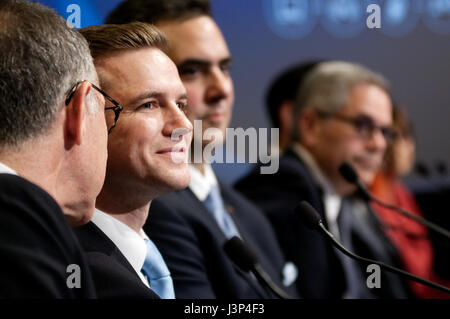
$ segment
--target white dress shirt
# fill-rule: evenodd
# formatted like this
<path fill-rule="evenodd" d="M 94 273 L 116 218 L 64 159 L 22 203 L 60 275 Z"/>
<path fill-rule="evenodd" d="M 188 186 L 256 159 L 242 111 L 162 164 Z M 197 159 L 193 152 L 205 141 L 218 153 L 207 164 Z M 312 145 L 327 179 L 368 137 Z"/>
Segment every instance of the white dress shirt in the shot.
<path fill-rule="evenodd" d="M 342 197 L 338 195 L 330 181 L 326 177 L 311 154 L 304 147 L 298 143 L 295 143 L 293 148 L 296 153 L 303 161 L 311 173 L 314 179 L 318 185 L 322 188 L 323 192 L 322 200 L 323 200 L 325 212 L 325 216 L 328 224 L 328 227 L 332 234 L 338 239 L 340 238 L 338 225 L 337 221 L 339 213 L 341 207 Z"/>
<path fill-rule="evenodd" d="M 218 185 L 216 186 L 220 188 L 216 177 L 211 165 L 205 163 L 204 167 L 205 173 L 204 175 L 192 165 L 189 165 L 190 175 L 191 177 L 189 187 L 198 199 L 202 202 L 206 199 L 210 192 L 212 187 Z"/>
<path fill-rule="evenodd" d="M 18 175 L 16 171 L 13 170 L 13 169 L 6 165 L 0 162 L 0 173 L 16 175 Z"/>
<path fill-rule="evenodd" d="M 101 229 L 117 247 L 131 265 L 145 285 L 149 287 L 149 283 L 141 271 L 144 263 L 147 252 L 147 248 L 144 240 L 149 238 L 141 228 L 140 235 L 134 230 L 114 217 L 99 210 L 95 209 L 92 221 L 95 225 Z"/>

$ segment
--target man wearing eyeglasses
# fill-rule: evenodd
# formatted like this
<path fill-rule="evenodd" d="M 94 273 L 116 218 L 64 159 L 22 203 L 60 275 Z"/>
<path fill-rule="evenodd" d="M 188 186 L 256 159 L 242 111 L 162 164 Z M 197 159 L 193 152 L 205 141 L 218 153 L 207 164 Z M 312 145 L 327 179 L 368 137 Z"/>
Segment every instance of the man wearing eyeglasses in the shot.
<path fill-rule="evenodd" d="M 251 274 L 238 268 L 227 255 L 223 248 L 225 241 L 237 235 L 256 250 L 260 264 L 276 284 L 295 297 L 295 267 L 284 260 L 273 230 L 263 213 L 237 192 L 217 179 L 208 159 L 202 156 L 213 141 L 206 136 L 212 128 L 224 134 L 220 137 L 215 134 L 213 143 L 221 144 L 231 117 L 234 100 L 234 88 L 230 71 L 232 60 L 225 38 L 211 15 L 210 0 L 128 0 L 121 3 L 107 18 L 107 23 L 125 23 L 136 20 L 154 24 L 166 34 L 169 44 L 169 55 L 178 67 L 179 73 L 189 95 L 188 118 L 193 122 L 201 123 L 202 128 L 195 134 L 192 150 L 194 160 L 190 164 L 191 181 L 188 188 L 159 197 L 152 204 L 148 221 L 144 227 L 161 250 L 173 275 L 175 290 L 178 298 L 231 299 L 274 298 Z M 194 154 L 197 149 L 202 154 Z"/>
<path fill-rule="evenodd" d="M 321 63 L 312 70 L 303 83 L 298 93 L 294 110 L 293 144 L 280 160 L 280 169 L 275 175 L 261 175 L 256 170 L 237 183 L 237 187 L 266 212 L 273 224 L 287 257 L 295 262 L 301 271 L 301 294 L 307 298 L 346 298 L 407 297 L 402 282 L 397 282 L 398 278 L 382 277 L 382 288 L 370 290 L 366 285 L 366 279 L 370 274 L 335 251 L 322 235 L 303 226 L 293 211 L 301 200 L 306 200 L 316 208 L 328 229 L 338 238 L 365 257 L 372 257 L 389 262 L 397 262 L 397 255 L 391 244 L 382 234 L 373 215 L 364 210 L 364 220 L 360 221 L 355 201 L 343 198 L 354 194 L 357 188 L 343 179 L 338 170 L 342 163 L 347 162 L 354 166 L 363 183 L 370 184 L 382 163 L 386 147 L 394 137 L 392 129 L 392 109 L 388 83 L 383 77 L 360 65 L 335 61 Z M 359 221 L 358 227 L 351 224 Z M 353 232 L 360 232 L 359 237 Z"/>
<path fill-rule="evenodd" d="M 153 199 L 163 194 L 187 187 L 190 179 L 187 161 L 187 153 L 192 137 L 192 126 L 184 114 L 187 101 L 186 90 L 181 81 L 176 67 L 166 54 L 166 39 L 159 30 L 148 24 L 137 22 L 124 25 L 113 25 L 93 26 L 80 30 L 89 44 L 106 102 L 106 119 L 109 133 L 108 142 L 108 159 L 105 183 L 96 203 L 96 209 L 91 223 L 75 230 L 86 253 L 99 298 L 156 298 L 171 299 L 175 297 L 171 275 L 158 249 L 142 229 L 148 215 L 150 205 Z"/>
<path fill-rule="evenodd" d="M 94 211 L 96 198 L 104 182 L 107 154 L 107 135 L 104 112 L 104 98 L 92 87 L 98 80 L 87 43 L 79 33 L 67 27 L 66 21 L 52 10 L 36 3 L 6 0 L 0 2 L 0 216 L 0 298 L 94 298 L 95 293 L 90 274 L 80 246 L 70 227 L 82 225 L 89 221 Z"/>

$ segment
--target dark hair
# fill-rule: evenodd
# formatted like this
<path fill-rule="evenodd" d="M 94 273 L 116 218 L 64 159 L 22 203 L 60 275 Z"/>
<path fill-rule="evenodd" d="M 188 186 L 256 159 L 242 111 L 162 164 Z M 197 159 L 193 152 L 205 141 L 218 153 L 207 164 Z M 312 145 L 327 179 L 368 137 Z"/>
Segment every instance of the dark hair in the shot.
<path fill-rule="evenodd" d="M 411 142 L 414 146 L 416 143 L 416 138 L 414 128 L 412 123 L 410 120 L 406 109 L 400 105 L 394 100 L 393 103 L 393 116 L 392 127 L 396 133 L 396 137 L 395 141 L 388 146 L 385 153 L 385 160 L 384 167 L 386 172 L 397 175 L 395 171 L 396 167 L 396 156 L 395 149 L 399 144 L 395 142 L 402 140 Z"/>
<path fill-rule="evenodd" d="M 115 24 L 110 24 L 95 26 L 91 26 L 81 29 L 80 32 L 88 42 L 91 54 L 95 61 L 107 55 L 120 51 L 130 49 L 137 49 L 147 47 L 155 47 L 166 53 L 167 49 L 167 41 L 165 35 L 158 29 L 152 25 L 140 22 L 134 22 L 132 23 L 119 25 Z"/>
<path fill-rule="evenodd" d="M 415 140 L 415 132 L 412 124 L 410 120 L 407 112 L 405 108 L 400 105 L 395 101 L 393 101 L 393 123 L 392 125 L 397 134 L 398 137 Z"/>
<path fill-rule="evenodd" d="M 61 110 L 64 104 L 65 95 L 76 82 L 82 80 L 96 81 L 96 74 L 87 43 L 83 37 L 75 30 L 70 29 L 67 25 L 65 20 L 54 11 L 38 3 L 19 0 L 1 0 L 0 6 L 0 147 L 19 147 L 26 141 L 46 132 L 51 126 L 57 113 Z"/>
<path fill-rule="evenodd" d="M 211 6 L 209 0 L 126 0 L 110 13 L 106 19 L 106 23 L 111 24 L 123 24 L 135 21 L 146 22 L 153 24 L 168 20 L 177 20 L 181 21 L 202 15 L 206 15 L 211 16 Z"/>
<path fill-rule="evenodd" d="M 302 63 L 289 68 L 280 74 L 272 81 L 270 86 L 266 95 L 266 105 L 273 127 L 279 127 L 280 123 L 279 114 L 279 108 L 282 102 L 286 100 L 290 100 L 295 101 L 298 89 L 306 76 L 314 67 L 322 61 L 312 61 L 308 62 Z"/>

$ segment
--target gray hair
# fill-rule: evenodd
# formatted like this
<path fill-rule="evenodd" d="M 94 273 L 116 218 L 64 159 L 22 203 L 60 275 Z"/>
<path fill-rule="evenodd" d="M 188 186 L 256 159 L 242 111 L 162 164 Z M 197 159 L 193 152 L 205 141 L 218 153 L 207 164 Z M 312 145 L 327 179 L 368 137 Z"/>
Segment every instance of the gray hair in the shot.
<path fill-rule="evenodd" d="M 40 4 L 19 0 L 2 0 L 0 6 L 0 147 L 20 147 L 23 143 L 44 133 L 51 128 L 56 115 L 64 105 L 65 96 L 73 85 L 79 81 L 86 80 L 97 82 L 97 77 L 87 42 L 79 32 L 68 27 L 65 20 L 54 11 Z M 90 113 L 96 112 L 98 108 L 92 97 L 88 99 Z"/>
<path fill-rule="evenodd" d="M 298 91 L 294 111 L 294 119 L 293 136 L 294 140 L 299 140 L 298 118 L 305 109 L 312 109 L 327 113 L 333 113 L 346 105 L 349 94 L 355 86 L 362 84 L 370 84 L 378 86 L 389 94 L 390 88 L 389 82 L 380 74 L 372 71 L 361 65 L 353 63 L 338 61 L 332 61 L 321 63 L 313 69 L 302 84 Z"/>

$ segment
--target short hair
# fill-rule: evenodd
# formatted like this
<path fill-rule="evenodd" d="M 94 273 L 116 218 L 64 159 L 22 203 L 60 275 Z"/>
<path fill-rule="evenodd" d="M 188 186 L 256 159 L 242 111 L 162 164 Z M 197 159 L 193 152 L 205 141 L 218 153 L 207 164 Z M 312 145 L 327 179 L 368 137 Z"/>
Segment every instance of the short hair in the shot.
<path fill-rule="evenodd" d="M 204 15 L 211 16 L 211 9 L 210 0 L 126 0 L 110 13 L 106 19 L 106 23 L 111 24 L 123 24 L 135 21 L 146 22 L 153 24 L 157 24 L 163 21 L 181 21 Z"/>
<path fill-rule="evenodd" d="M 21 0 L 1 0 L 0 6 L 0 147 L 20 147 L 23 143 L 44 133 L 51 127 L 56 115 L 64 106 L 65 96 L 75 83 L 82 80 L 96 81 L 96 73 L 87 43 L 77 31 L 69 28 L 65 20 L 54 11 L 40 4 Z"/>
<path fill-rule="evenodd" d="M 117 24 L 110 24 L 85 27 L 87 28 L 80 29 L 80 32 L 88 42 L 91 54 L 95 62 L 103 57 L 120 51 L 150 47 L 155 47 L 166 53 L 167 51 L 167 40 L 164 34 L 158 29 L 150 24 L 139 22 L 135 22 L 121 25 Z"/>
<path fill-rule="evenodd" d="M 80 33 L 84 36 L 88 43 L 95 65 L 104 57 L 112 54 L 123 51 L 151 47 L 159 49 L 167 54 L 167 40 L 164 34 L 158 29 L 152 25 L 140 22 L 132 22 L 132 23 L 120 25 L 116 24 L 111 24 L 92 26 L 80 29 Z M 98 74 L 101 86 L 105 88 L 109 85 L 103 75 L 100 71 Z"/>
<path fill-rule="evenodd" d="M 280 104 L 286 100 L 295 101 L 298 89 L 302 84 L 306 76 L 320 61 L 311 61 L 309 62 L 302 63 L 289 68 L 281 73 L 271 82 L 266 95 L 266 105 L 269 116 L 273 126 L 278 128 L 280 124 L 279 113 Z"/>
<path fill-rule="evenodd" d="M 382 75 L 371 70 L 359 64 L 339 61 L 331 61 L 318 64 L 308 75 L 299 89 L 297 93 L 296 101 L 294 111 L 294 119 L 297 119 L 306 108 L 328 113 L 333 113 L 345 106 L 350 92 L 357 86 L 361 84 L 370 84 L 375 85 L 384 90 L 388 94 L 390 94 L 390 84 Z M 299 140 L 298 120 L 294 120 L 294 140 Z"/>

